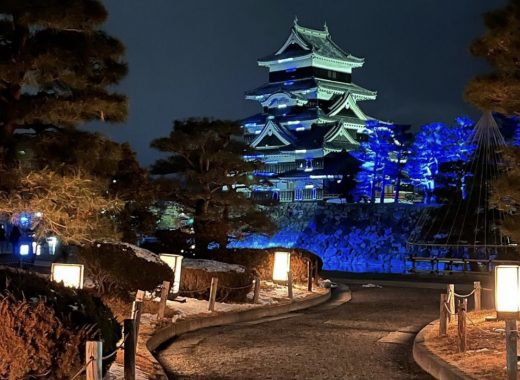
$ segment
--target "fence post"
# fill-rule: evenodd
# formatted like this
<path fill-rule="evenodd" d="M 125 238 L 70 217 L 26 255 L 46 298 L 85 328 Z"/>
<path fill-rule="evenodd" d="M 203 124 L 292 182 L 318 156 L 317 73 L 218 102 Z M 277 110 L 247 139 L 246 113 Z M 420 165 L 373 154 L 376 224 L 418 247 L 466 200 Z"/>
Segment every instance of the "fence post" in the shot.
<path fill-rule="evenodd" d="M 458 319 L 458 346 L 459 352 L 465 352 L 466 350 L 467 339 L 466 338 L 466 320 L 467 302 L 466 298 L 459 302 Z"/>
<path fill-rule="evenodd" d="M 143 302 L 141 301 L 133 301 L 132 308 L 131 319 L 135 319 L 135 333 L 136 337 L 135 344 L 137 344 L 137 338 L 139 334 L 140 320 L 141 319 Z"/>
<path fill-rule="evenodd" d="M 415 273 L 417 271 L 416 268 L 416 261 L 414 256 L 410 256 L 410 260 L 412 261 L 412 269 L 411 271 Z"/>
<path fill-rule="evenodd" d="M 445 294 L 441 294 L 440 297 L 440 305 L 439 332 L 439 336 L 445 336 L 447 335 L 448 313 L 446 309 L 447 295 Z"/>
<path fill-rule="evenodd" d="M 86 354 L 85 359 L 87 364 L 86 369 L 86 380 L 102 380 L 102 341 L 86 341 Z"/>
<path fill-rule="evenodd" d="M 315 286 L 318 286 L 319 284 L 319 266 L 317 261 L 316 260 L 313 266 L 314 276 L 314 282 Z"/>
<path fill-rule="evenodd" d="M 213 312 L 215 307 L 216 298 L 218 285 L 218 278 L 214 277 L 213 276 L 211 283 L 210 293 L 208 310 Z"/>
<path fill-rule="evenodd" d="M 136 333 L 136 321 L 133 319 L 124 319 L 124 335 L 126 338 L 124 345 L 124 380 L 135 380 L 135 366 L 136 344 L 137 340 Z"/>
<path fill-rule="evenodd" d="M 448 284 L 447 287 L 448 308 L 449 310 L 449 321 L 451 321 L 455 312 L 455 293 L 454 284 Z"/>
<path fill-rule="evenodd" d="M 517 361 L 518 363 L 517 354 L 517 323 L 516 319 L 507 319 L 506 322 L 506 356 L 507 380 L 517 380 Z"/>
<path fill-rule="evenodd" d="M 307 287 L 309 292 L 312 292 L 313 288 L 312 279 L 312 265 L 310 260 L 308 260 L 307 263 L 307 273 L 308 277 L 307 282 Z"/>
<path fill-rule="evenodd" d="M 163 319 L 165 314 L 166 304 L 170 290 L 171 284 L 169 281 L 163 281 L 162 289 L 161 293 L 161 297 L 158 310 L 158 318 L 159 320 Z"/>
<path fill-rule="evenodd" d="M 292 300 L 293 298 L 293 284 L 292 273 L 290 270 L 288 273 L 287 271 L 287 275 L 288 297 Z"/>
<path fill-rule="evenodd" d="M 257 304 L 259 302 L 260 284 L 260 279 L 258 276 L 256 279 L 255 277 L 254 292 L 253 303 Z"/>
<path fill-rule="evenodd" d="M 481 309 L 481 292 L 482 290 L 480 281 L 475 281 L 474 284 L 474 310 L 476 311 L 480 311 Z"/>

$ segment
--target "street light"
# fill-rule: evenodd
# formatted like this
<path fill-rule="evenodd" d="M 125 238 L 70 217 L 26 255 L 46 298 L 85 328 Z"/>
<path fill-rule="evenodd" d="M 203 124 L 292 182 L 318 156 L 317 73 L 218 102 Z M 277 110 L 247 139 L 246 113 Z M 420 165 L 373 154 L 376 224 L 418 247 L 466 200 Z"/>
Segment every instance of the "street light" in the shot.
<path fill-rule="evenodd" d="M 516 265 L 500 265 L 495 267 L 495 306 L 497 313 L 497 318 L 505 320 L 506 328 L 506 348 L 507 380 L 517 380 L 517 364 L 518 360 L 517 353 L 517 323 L 516 319 L 520 317 L 520 266 Z"/>
<path fill-rule="evenodd" d="M 178 294 L 180 289 L 181 272 L 183 256 L 174 254 L 160 254 L 159 256 L 161 260 L 167 264 L 172 270 L 174 274 L 174 277 L 172 282 L 172 286 L 171 290 L 173 294 Z"/>
<path fill-rule="evenodd" d="M 290 262 L 291 256 L 290 252 L 286 251 L 277 251 L 274 256 L 273 275 L 273 281 L 281 281 L 288 282 L 288 272 L 290 272 Z"/>
<path fill-rule="evenodd" d="M 56 263 L 52 263 L 51 270 L 51 280 L 58 283 L 63 281 L 63 285 L 67 287 L 83 289 L 84 266 L 80 264 L 72 264 Z"/>

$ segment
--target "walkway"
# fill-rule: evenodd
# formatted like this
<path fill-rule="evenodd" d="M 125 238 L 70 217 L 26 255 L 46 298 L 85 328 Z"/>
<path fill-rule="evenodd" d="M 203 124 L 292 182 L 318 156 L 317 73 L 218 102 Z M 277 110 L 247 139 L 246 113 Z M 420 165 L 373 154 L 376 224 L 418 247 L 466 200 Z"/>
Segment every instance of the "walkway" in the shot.
<path fill-rule="evenodd" d="M 160 360 L 169 372 L 171 379 L 229 380 L 242 379 L 368 379 L 372 380 L 411 379 L 432 379 L 414 363 L 411 352 L 414 333 L 437 317 L 439 290 L 408 288 L 364 288 L 359 285 L 352 285 L 352 302 L 331 309 L 325 305 L 281 319 L 214 328 L 184 335 L 164 349 L 160 355 Z M 388 343 L 378 342 L 381 338 L 402 343 Z"/>

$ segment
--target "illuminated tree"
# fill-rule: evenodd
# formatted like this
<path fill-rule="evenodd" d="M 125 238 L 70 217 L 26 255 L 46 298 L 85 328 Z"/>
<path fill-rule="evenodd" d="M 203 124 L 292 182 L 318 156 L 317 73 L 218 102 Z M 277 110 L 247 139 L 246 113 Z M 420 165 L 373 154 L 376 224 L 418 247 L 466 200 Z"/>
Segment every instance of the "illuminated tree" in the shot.
<path fill-rule="evenodd" d="M 406 167 L 406 171 L 416 187 L 424 191 L 425 204 L 435 200 L 434 193 L 440 180 L 458 183 L 459 188 L 464 174 L 465 164 L 470 160 L 474 147 L 468 144 L 472 129 L 472 121 L 463 117 L 459 117 L 455 125 L 449 125 L 442 123 L 433 123 L 422 126 L 416 135 Z"/>
<path fill-rule="evenodd" d="M 229 121 L 202 119 L 190 119 L 174 122 L 172 131 L 168 137 L 156 139 L 152 142 L 152 147 L 169 154 L 168 158 L 159 160 L 153 165 L 152 173 L 168 176 L 171 187 L 171 199 L 186 207 L 193 215 L 197 250 L 202 253 L 206 251 L 209 243 L 216 242 L 221 248 L 225 247 L 230 235 L 238 236 L 250 232 L 272 232 L 273 224 L 240 189 L 253 185 L 257 180 L 251 173 L 260 167 L 258 162 L 244 161 L 242 157 L 247 147 L 238 137 L 241 133 L 240 125 Z"/>
<path fill-rule="evenodd" d="M 23 0 L 7 0 L 0 3 L 0 164 L 12 163 L 14 153 L 13 138 L 16 132 L 54 130 L 68 129 L 92 120 L 118 122 L 126 119 L 127 106 L 126 97 L 111 91 L 110 87 L 119 82 L 127 73 L 127 65 L 122 61 L 125 48 L 119 41 L 98 29 L 108 16 L 100 0 L 49 0 L 45 1 Z"/>
<path fill-rule="evenodd" d="M 469 82 L 466 88 L 465 96 L 472 103 L 483 110 L 488 110 L 508 115 L 520 115 L 520 35 L 520 0 L 510 0 L 509 4 L 503 8 L 488 12 L 484 16 L 484 21 L 488 31 L 473 42 L 470 49 L 473 55 L 484 58 L 489 62 L 494 69 L 493 73 L 478 76 Z"/>

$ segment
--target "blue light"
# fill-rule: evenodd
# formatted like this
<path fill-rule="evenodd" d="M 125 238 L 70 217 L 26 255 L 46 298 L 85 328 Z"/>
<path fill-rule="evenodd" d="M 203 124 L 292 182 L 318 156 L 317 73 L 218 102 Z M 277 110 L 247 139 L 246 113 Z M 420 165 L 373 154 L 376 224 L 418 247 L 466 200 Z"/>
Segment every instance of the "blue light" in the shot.
<path fill-rule="evenodd" d="M 19 252 L 20 256 L 25 256 L 29 255 L 30 249 L 30 248 L 29 244 L 21 244 L 19 248 Z"/>
<path fill-rule="evenodd" d="M 292 67 L 285 70 L 287 72 L 294 72 L 298 69 L 294 67 Z"/>
<path fill-rule="evenodd" d="M 294 81 L 287 81 L 285 82 L 284 83 L 285 86 L 290 86 L 294 84 Z"/>

